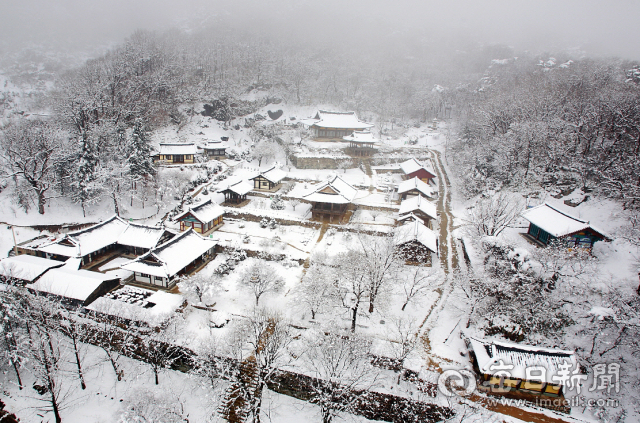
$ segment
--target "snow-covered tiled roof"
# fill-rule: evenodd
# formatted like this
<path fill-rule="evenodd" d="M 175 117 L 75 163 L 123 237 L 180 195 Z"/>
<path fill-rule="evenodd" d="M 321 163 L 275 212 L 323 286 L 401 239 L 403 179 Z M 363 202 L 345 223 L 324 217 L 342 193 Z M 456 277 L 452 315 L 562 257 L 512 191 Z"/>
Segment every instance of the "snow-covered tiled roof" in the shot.
<path fill-rule="evenodd" d="M 526 380 L 526 367 L 540 366 L 546 369 L 544 378 L 547 383 L 564 384 L 553 378 L 558 374 L 560 364 L 569 363 L 571 372 L 577 367 L 577 359 L 574 351 L 538 347 L 492 340 L 485 340 L 474 338 L 468 338 L 475 355 L 479 369 L 484 374 L 497 374 L 498 369 L 491 370 L 492 365 L 496 364 L 514 365 L 513 369 L 509 370 L 511 378 Z"/>
<path fill-rule="evenodd" d="M 211 222 L 224 214 L 224 208 L 215 203 L 210 199 L 205 202 L 201 204 L 191 208 L 179 215 L 174 218 L 174 221 L 178 221 L 183 218 L 186 214 L 190 213 L 203 223 Z"/>
<path fill-rule="evenodd" d="M 577 218 L 546 203 L 540 205 L 527 210 L 522 213 L 522 217 L 555 237 L 560 237 L 582 231 L 589 228 L 608 238 L 604 233 L 593 226 L 587 221 Z"/>
<path fill-rule="evenodd" d="M 129 224 L 117 216 L 113 217 L 101 223 L 79 231 L 71 232 L 59 238 L 53 238 L 47 243 L 39 246 L 37 249 L 46 253 L 62 255 L 68 257 L 81 257 L 99 250 L 116 242 L 128 225 Z"/>
<path fill-rule="evenodd" d="M 287 175 L 286 172 L 279 168 L 274 166 L 269 169 L 260 173 L 260 174 L 250 179 L 254 179 L 259 176 L 262 176 L 269 181 L 277 185 Z"/>
<path fill-rule="evenodd" d="M 414 220 L 403 225 L 395 229 L 395 242 L 397 246 L 411 241 L 417 241 L 419 242 L 433 252 L 437 252 L 437 236 L 435 232 L 428 228 L 420 221 Z"/>
<path fill-rule="evenodd" d="M 0 261 L 0 275 L 8 278 L 11 277 L 31 282 L 48 270 L 52 268 L 60 267 L 64 265 L 64 262 L 52 260 L 30 255 L 25 254 L 6 258 Z"/>
<path fill-rule="evenodd" d="M 111 275 L 85 270 L 76 270 L 65 268 L 50 269 L 35 282 L 28 287 L 41 292 L 48 293 L 63 297 L 84 301 L 99 288 L 102 283 L 109 280 L 118 279 Z"/>
<path fill-rule="evenodd" d="M 421 169 L 424 169 L 424 166 L 414 158 L 412 158 L 408 160 L 399 164 L 402 171 L 406 174 L 409 174 Z"/>
<path fill-rule="evenodd" d="M 435 203 L 431 202 L 427 200 L 421 196 L 415 196 L 410 198 L 409 198 L 402 201 L 400 206 L 399 213 L 400 216 L 418 211 L 420 211 L 432 218 L 437 220 L 437 209 Z"/>
<path fill-rule="evenodd" d="M 143 273 L 161 277 L 172 277 L 203 254 L 209 251 L 215 247 L 215 242 L 207 238 L 203 238 L 191 228 L 167 242 L 153 249 L 147 253 L 129 262 L 123 264 L 119 267 L 129 271 Z"/>
<path fill-rule="evenodd" d="M 159 143 L 159 155 L 193 155 L 197 154 L 197 149 L 194 143 Z"/>
<path fill-rule="evenodd" d="M 360 121 L 357 117 L 355 112 L 344 112 L 324 111 L 320 111 L 318 111 L 313 121 L 313 125 L 324 128 L 347 129 L 366 129 L 371 127 L 374 125 Z"/>
<path fill-rule="evenodd" d="M 410 179 L 403 181 L 398 185 L 398 193 L 401 194 L 413 190 L 417 190 L 424 195 L 431 198 L 435 197 L 434 191 L 429 185 L 418 178 L 415 177 Z"/>
<path fill-rule="evenodd" d="M 127 285 L 119 289 L 97 299 L 87 307 L 87 309 L 101 313 L 129 320 L 144 322 L 153 327 L 161 325 L 165 321 L 172 316 L 176 309 L 178 309 L 184 302 L 182 295 L 169 293 L 161 291 L 154 291 Z M 137 296 L 144 299 L 135 299 Z"/>
<path fill-rule="evenodd" d="M 248 193 L 253 190 L 253 185 L 247 181 L 243 180 L 231 183 L 230 183 L 222 188 L 219 188 L 217 192 L 222 192 L 228 190 L 236 194 L 240 195 L 244 195 Z"/>
<path fill-rule="evenodd" d="M 357 190 L 338 176 L 334 176 L 332 179 L 326 182 L 322 183 L 315 187 L 313 192 L 304 196 L 305 199 L 312 202 L 319 202 L 339 204 L 346 204 L 352 202 L 357 193 Z"/>
<path fill-rule="evenodd" d="M 163 227 L 154 227 L 129 223 L 128 225 L 118 238 L 117 243 L 121 245 L 150 249 L 156 246 L 167 230 Z"/>
<path fill-rule="evenodd" d="M 224 141 L 207 141 L 202 144 L 202 149 L 224 149 L 229 148 L 229 143 Z"/>
<path fill-rule="evenodd" d="M 116 215 L 106 221 L 82 230 L 69 233 L 60 237 L 52 237 L 47 240 L 29 247 L 46 253 L 78 258 L 82 257 L 116 243 L 123 245 L 145 248 L 149 249 L 156 245 L 165 232 L 164 228 L 134 224 L 125 221 Z"/>
<path fill-rule="evenodd" d="M 351 142 L 363 143 L 368 144 L 373 144 L 378 141 L 373 135 L 370 131 L 354 131 L 351 135 L 345 136 L 344 135 L 343 140 Z"/>

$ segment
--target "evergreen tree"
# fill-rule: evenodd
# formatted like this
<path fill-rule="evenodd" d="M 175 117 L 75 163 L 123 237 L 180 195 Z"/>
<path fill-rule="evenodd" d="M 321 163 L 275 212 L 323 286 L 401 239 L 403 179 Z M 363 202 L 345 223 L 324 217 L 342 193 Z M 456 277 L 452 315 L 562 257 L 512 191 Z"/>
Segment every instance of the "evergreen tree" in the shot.
<path fill-rule="evenodd" d="M 81 150 L 76 162 L 77 170 L 74 177 L 73 186 L 74 191 L 73 196 L 74 201 L 81 204 L 83 214 L 86 218 L 86 206 L 97 200 L 100 193 L 100 188 L 97 182 L 97 176 L 98 160 L 93 143 L 89 135 L 85 132 L 80 141 L 80 146 Z"/>
<path fill-rule="evenodd" d="M 138 180 L 149 175 L 155 175 L 155 170 L 151 154 L 151 148 L 145 127 L 141 119 L 136 119 L 130 140 L 127 144 L 125 152 L 126 162 L 127 169 L 133 180 Z"/>

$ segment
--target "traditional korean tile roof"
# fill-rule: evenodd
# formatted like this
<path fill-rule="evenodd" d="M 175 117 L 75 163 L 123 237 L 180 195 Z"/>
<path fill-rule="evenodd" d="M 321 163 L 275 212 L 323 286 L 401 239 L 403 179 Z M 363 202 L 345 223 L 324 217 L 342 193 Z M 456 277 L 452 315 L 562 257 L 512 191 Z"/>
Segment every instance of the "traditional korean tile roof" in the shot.
<path fill-rule="evenodd" d="M 437 219 L 437 209 L 435 203 L 429 201 L 421 196 L 416 196 L 406 199 L 401 202 L 399 211 L 399 215 L 402 216 L 409 213 L 414 213 L 419 211 L 425 214 L 433 219 Z"/>
<path fill-rule="evenodd" d="M 577 218 L 546 203 L 540 205 L 527 210 L 522 213 L 522 217 L 555 237 L 560 237 L 589 229 L 601 234 L 605 239 L 611 239 L 602 232 L 597 229 L 587 221 Z"/>
<path fill-rule="evenodd" d="M 421 169 L 424 169 L 424 166 L 414 158 L 412 158 L 408 160 L 399 164 L 402 171 L 406 174 L 409 174 Z"/>
<path fill-rule="evenodd" d="M 195 217 L 201 222 L 205 223 L 210 222 L 223 215 L 225 209 L 210 199 L 205 202 L 201 204 L 194 207 L 191 207 L 186 211 L 174 218 L 174 221 L 178 221 L 189 213 L 190 213 Z"/>
<path fill-rule="evenodd" d="M 398 185 L 398 194 L 402 194 L 413 190 L 417 190 L 425 196 L 431 198 L 435 197 L 435 193 L 431 186 L 416 177 L 403 181 Z"/>
<path fill-rule="evenodd" d="M 159 150 L 158 154 L 163 155 L 193 155 L 197 154 L 197 149 L 194 143 L 159 143 Z"/>
<path fill-rule="evenodd" d="M 260 176 L 277 185 L 287 175 L 286 172 L 279 168 L 273 166 L 267 170 L 260 173 L 254 177 L 249 179 L 254 179 Z"/>
<path fill-rule="evenodd" d="M 81 257 L 99 250 L 117 242 L 118 239 L 129 224 L 117 216 L 113 217 L 101 223 L 79 231 L 71 232 L 58 238 L 50 238 L 47 242 L 35 247 L 40 251 L 47 253 L 71 257 Z"/>
<path fill-rule="evenodd" d="M 475 355 L 479 369 L 484 374 L 495 374 L 499 369 L 491 370 L 493 364 L 514 365 L 513 369 L 509 370 L 511 378 L 526 380 L 526 367 L 540 366 L 546 369 L 544 379 L 547 383 L 560 384 L 565 384 L 555 378 L 560 370 L 560 364 L 569 363 L 573 371 L 577 366 L 577 359 L 574 351 L 538 347 L 492 340 L 486 340 L 475 338 L 469 338 L 469 342 Z"/>
<path fill-rule="evenodd" d="M 101 223 L 79 231 L 71 232 L 59 237 L 50 237 L 44 240 L 40 239 L 23 246 L 47 253 L 76 258 L 82 257 L 116 243 L 124 245 L 149 249 L 155 247 L 166 231 L 165 227 L 154 227 L 129 223 L 117 216 L 113 217 Z"/>
<path fill-rule="evenodd" d="M 203 143 L 201 148 L 206 150 L 209 149 L 224 149 L 229 148 L 229 146 L 228 142 L 222 141 L 208 141 Z"/>
<path fill-rule="evenodd" d="M 366 144 L 373 144 L 378 141 L 373 135 L 370 131 L 354 131 L 351 135 L 345 136 L 344 135 L 343 140 L 350 142 L 354 142 Z"/>
<path fill-rule="evenodd" d="M 66 267 L 54 268 L 49 270 L 34 283 L 28 286 L 30 288 L 42 292 L 48 293 L 67 298 L 84 301 L 96 291 L 105 281 L 119 279 L 114 276 L 92 271 L 71 269 Z"/>
<path fill-rule="evenodd" d="M 373 124 L 360 121 L 357 117 L 355 112 L 344 112 L 324 111 L 320 110 L 312 121 L 310 120 L 314 126 L 326 128 L 345 129 L 365 129 L 373 127 Z"/>
<path fill-rule="evenodd" d="M 121 245 L 149 249 L 155 247 L 163 236 L 167 231 L 163 226 L 159 227 L 154 227 L 129 223 L 128 225 L 118 238 L 117 243 Z"/>
<path fill-rule="evenodd" d="M 60 267 L 64 265 L 64 263 L 59 261 L 47 259 L 30 255 L 25 254 L 7 258 L 0 260 L 0 275 L 10 279 L 10 277 L 26 281 L 31 282 L 50 269 Z"/>
<path fill-rule="evenodd" d="M 235 193 L 239 195 L 245 195 L 254 189 L 252 184 L 244 180 L 239 180 L 241 181 L 233 182 L 228 184 L 222 188 L 219 188 L 217 192 L 222 192 L 228 190 Z"/>
<path fill-rule="evenodd" d="M 207 238 L 203 238 L 191 228 L 190 229 L 176 236 L 167 242 L 158 246 L 147 253 L 129 262 L 122 264 L 120 267 L 126 270 L 153 275 L 155 276 L 171 278 L 199 257 L 210 250 L 215 247 L 215 242 Z"/>
<path fill-rule="evenodd" d="M 331 180 L 320 184 L 314 188 L 314 191 L 304 196 L 305 199 L 312 202 L 318 202 L 338 204 L 346 204 L 352 202 L 357 193 L 357 190 L 338 176 L 334 176 Z"/>
<path fill-rule="evenodd" d="M 403 225 L 395 229 L 395 241 L 396 245 L 401 245 L 413 241 L 417 241 L 433 252 L 437 252 L 437 236 L 435 232 L 428 228 L 420 221 L 414 220 Z"/>

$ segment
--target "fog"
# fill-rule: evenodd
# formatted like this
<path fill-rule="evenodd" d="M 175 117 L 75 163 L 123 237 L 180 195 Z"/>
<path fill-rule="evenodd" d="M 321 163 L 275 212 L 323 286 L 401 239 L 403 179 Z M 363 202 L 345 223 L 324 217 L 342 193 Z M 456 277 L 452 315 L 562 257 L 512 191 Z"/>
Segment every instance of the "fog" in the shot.
<path fill-rule="evenodd" d="M 173 27 L 189 30 L 208 25 L 240 28 L 265 34 L 286 37 L 294 42 L 307 42 L 312 46 L 324 43 L 323 47 L 344 43 L 365 46 L 388 45 L 388 39 L 424 39 L 456 46 L 471 42 L 483 44 L 504 44 L 537 53 L 571 50 L 598 56 L 618 56 L 628 59 L 639 59 L 640 45 L 636 20 L 640 13 L 640 3 L 636 0 L 619 0 L 612 2 L 593 0 L 552 1 L 548 0 L 487 0 L 482 2 L 465 0 L 393 1 L 367 0 L 348 1 L 332 0 L 215 1 L 209 0 L 190 0 L 177 2 L 168 0 L 58 0 L 54 1 L 24 0 L 19 2 L 5 0 L 0 7 L 0 37 L 3 49 L 15 48 L 32 43 L 71 48 L 83 48 L 87 46 L 104 46 L 120 42 L 137 29 L 160 30 Z"/>

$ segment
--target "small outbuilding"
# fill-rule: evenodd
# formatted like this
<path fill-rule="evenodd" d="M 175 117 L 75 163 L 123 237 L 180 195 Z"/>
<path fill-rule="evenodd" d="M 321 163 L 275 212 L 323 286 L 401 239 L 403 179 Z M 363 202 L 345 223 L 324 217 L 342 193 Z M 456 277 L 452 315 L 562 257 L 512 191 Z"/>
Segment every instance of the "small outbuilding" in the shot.
<path fill-rule="evenodd" d="M 548 403 L 549 407 L 561 411 L 568 411 L 567 405 L 562 405 L 563 401 L 552 401 L 552 399 L 564 399 L 565 385 L 576 380 L 573 375 L 581 376 L 576 356 L 574 351 L 539 347 L 494 340 L 486 340 L 471 337 L 467 341 L 474 370 L 479 376 L 478 388 L 492 394 L 530 401 L 535 404 L 544 406 Z M 540 401 L 545 397 L 549 397 L 550 401 Z"/>
<path fill-rule="evenodd" d="M 377 141 L 370 131 L 355 131 L 351 134 L 343 137 L 343 140 L 349 143 L 349 147 L 346 149 L 347 153 L 356 156 L 370 156 L 376 153 L 377 151 L 374 147 Z"/>
<path fill-rule="evenodd" d="M 436 193 L 432 187 L 417 177 L 413 177 L 413 178 L 403 181 L 398 185 L 398 193 L 401 200 L 404 200 L 410 197 L 417 196 L 422 196 L 431 199 L 435 199 Z"/>
<path fill-rule="evenodd" d="M 394 238 L 396 247 L 405 260 L 407 264 L 427 265 L 431 265 L 432 259 L 432 254 L 437 252 L 438 248 L 437 234 L 423 224 L 419 220 L 414 220 L 396 228 Z"/>
<path fill-rule="evenodd" d="M 424 182 L 428 184 L 432 182 L 436 176 L 430 171 L 426 169 L 426 167 L 414 158 L 412 158 L 404 162 L 400 163 L 400 168 L 402 171 L 405 180 L 411 179 L 416 177 Z"/>
<path fill-rule="evenodd" d="M 223 193 L 225 197 L 225 204 L 234 205 L 240 205 L 246 201 L 247 201 L 247 195 L 253 188 L 252 184 L 246 181 L 243 180 L 229 184 L 224 188 L 217 191 Z"/>
<path fill-rule="evenodd" d="M 610 241 L 611 239 L 600 230 L 595 228 L 590 222 L 573 216 L 568 213 L 546 203 L 529 209 L 522 213 L 522 217 L 529 222 L 529 227 L 527 233 L 527 237 L 532 240 L 542 244 L 547 245 L 555 239 L 562 239 L 569 248 L 580 248 L 590 250 L 595 242 L 603 240 Z"/>
<path fill-rule="evenodd" d="M 198 234 L 207 235 L 217 229 L 223 224 L 224 208 L 210 199 L 205 202 L 189 209 L 176 217 L 174 220 L 180 223 L 180 231 L 184 232 L 186 230 L 193 228 Z"/>
<path fill-rule="evenodd" d="M 423 224 L 429 228 L 433 228 L 433 221 L 437 221 L 437 209 L 435 203 L 431 202 L 420 195 L 412 197 L 406 199 L 401 202 L 399 212 L 399 220 L 410 214 L 420 218 Z"/>
<path fill-rule="evenodd" d="M 262 172 L 249 180 L 253 180 L 253 189 L 257 191 L 261 191 L 274 192 L 280 189 L 282 185 L 282 181 L 286 176 L 286 172 L 279 168 L 273 166 L 267 170 Z"/>
<path fill-rule="evenodd" d="M 160 143 L 158 153 L 153 157 L 158 161 L 165 164 L 191 164 L 195 162 L 195 157 L 197 153 L 197 146 L 193 143 Z"/>
<path fill-rule="evenodd" d="M 207 160 L 221 160 L 226 158 L 226 149 L 229 148 L 228 143 L 224 141 L 208 141 L 202 145 L 203 155 Z"/>

